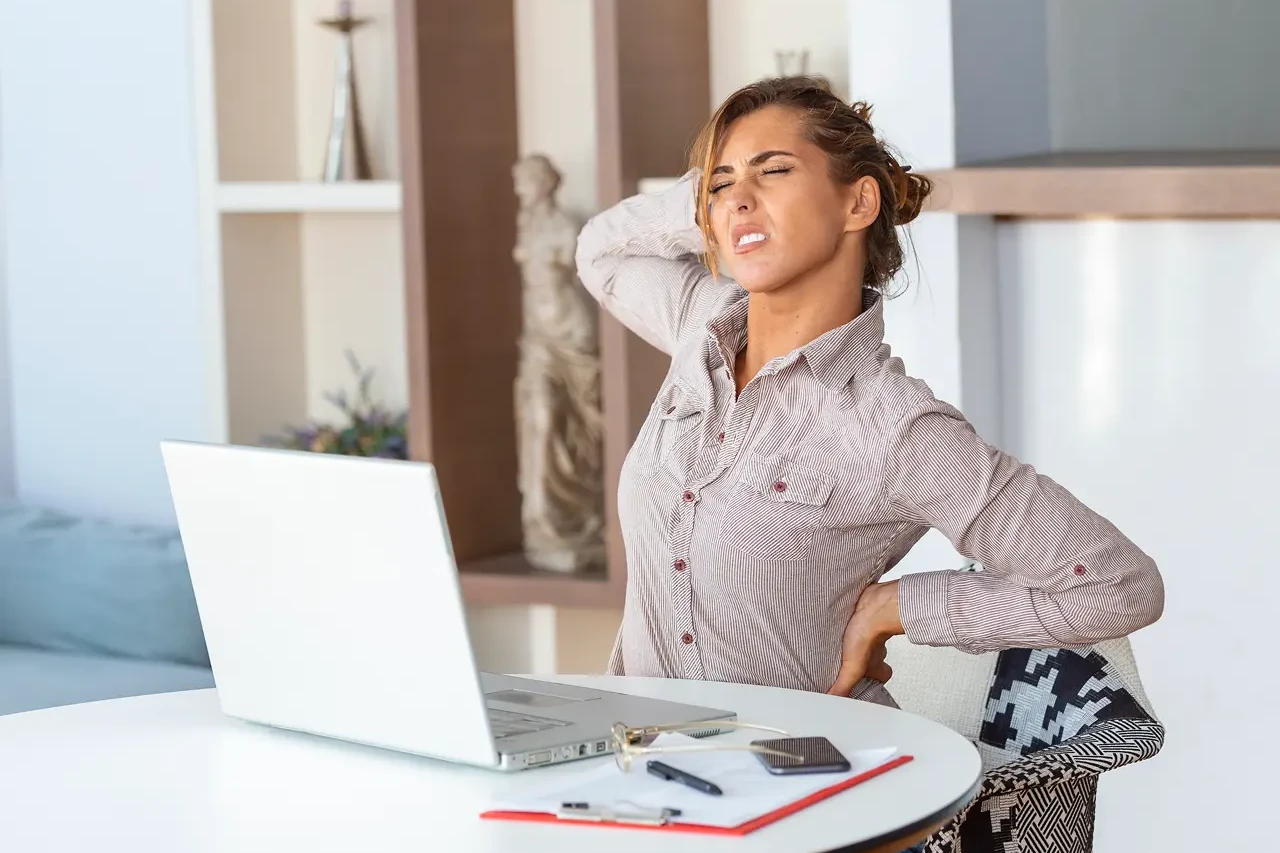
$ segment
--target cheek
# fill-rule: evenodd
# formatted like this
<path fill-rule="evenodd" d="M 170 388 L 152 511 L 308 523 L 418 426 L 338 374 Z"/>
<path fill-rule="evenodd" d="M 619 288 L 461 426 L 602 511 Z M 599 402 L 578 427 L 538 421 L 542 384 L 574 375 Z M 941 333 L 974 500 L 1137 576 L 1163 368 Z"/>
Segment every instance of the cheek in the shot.
<path fill-rule="evenodd" d="M 790 252 L 803 256 L 808 256 L 821 253 L 829 249 L 838 229 L 833 228 L 832 217 L 826 214 L 820 206 L 803 199 L 795 199 L 784 205 L 777 211 L 774 220 Z"/>

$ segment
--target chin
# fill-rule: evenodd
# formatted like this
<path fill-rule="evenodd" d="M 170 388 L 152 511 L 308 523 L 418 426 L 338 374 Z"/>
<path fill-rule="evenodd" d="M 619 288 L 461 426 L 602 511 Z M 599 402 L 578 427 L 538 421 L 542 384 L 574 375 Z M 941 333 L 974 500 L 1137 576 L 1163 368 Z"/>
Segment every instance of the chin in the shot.
<path fill-rule="evenodd" d="M 783 274 L 776 270 L 762 269 L 753 264 L 749 265 L 743 264 L 738 265 L 728 264 L 728 273 L 740 287 L 750 293 L 768 293 L 779 289 L 791 280 L 792 276 Z"/>

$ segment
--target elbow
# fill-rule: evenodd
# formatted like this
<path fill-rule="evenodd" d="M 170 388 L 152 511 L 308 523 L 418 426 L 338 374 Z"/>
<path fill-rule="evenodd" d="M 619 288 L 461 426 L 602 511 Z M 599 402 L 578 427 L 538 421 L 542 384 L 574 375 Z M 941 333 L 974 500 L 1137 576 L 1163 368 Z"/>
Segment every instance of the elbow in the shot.
<path fill-rule="evenodd" d="M 593 233 L 592 222 L 589 221 L 579 233 L 575 249 L 574 260 L 577 276 L 590 295 L 599 301 L 605 289 L 607 276 L 602 275 L 598 267 L 598 263 L 603 250 Z"/>
<path fill-rule="evenodd" d="M 1121 599 L 1126 605 L 1122 611 L 1124 619 L 1122 636 L 1126 636 L 1150 625 L 1156 622 L 1163 614 L 1165 598 L 1165 589 L 1161 574 L 1154 560 L 1145 554 L 1138 552 L 1138 566 L 1124 579 Z"/>
<path fill-rule="evenodd" d="M 1084 645 L 1126 637 L 1156 622 L 1164 614 L 1165 590 L 1163 580 L 1155 561 L 1139 551 L 1134 566 L 1113 581 L 1095 588 L 1090 598 L 1097 599 L 1089 606 L 1082 609 L 1073 621 L 1080 643 Z"/>

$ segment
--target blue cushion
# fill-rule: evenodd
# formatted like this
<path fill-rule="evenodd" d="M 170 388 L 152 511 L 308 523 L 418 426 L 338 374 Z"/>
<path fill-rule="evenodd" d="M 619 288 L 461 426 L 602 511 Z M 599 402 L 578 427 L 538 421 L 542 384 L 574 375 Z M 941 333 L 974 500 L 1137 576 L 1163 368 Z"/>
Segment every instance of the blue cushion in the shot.
<path fill-rule="evenodd" d="M 74 654 L 0 645 L 0 715 L 84 702 L 151 694 L 214 687 L 211 670 L 182 664 Z"/>
<path fill-rule="evenodd" d="M 0 506 L 0 642 L 54 650 L 177 662 L 207 667 L 209 662 L 183 550 L 176 527 L 127 526 L 80 518 L 59 512 L 18 506 Z"/>

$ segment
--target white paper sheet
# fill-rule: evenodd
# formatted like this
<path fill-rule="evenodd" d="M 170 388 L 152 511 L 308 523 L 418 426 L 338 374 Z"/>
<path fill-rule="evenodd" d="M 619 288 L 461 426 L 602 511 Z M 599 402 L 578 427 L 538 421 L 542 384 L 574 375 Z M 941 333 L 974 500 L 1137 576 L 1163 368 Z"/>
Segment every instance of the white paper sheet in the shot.
<path fill-rule="evenodd" d="M 629 811 L 674 808 L 682 812 L 673 822 L 725 827 L 735 827 L 850 778 L 890 762 L 899 752 L 893 747 L 850 752 L 841 750 L 852 766 L 848 772 L 776 776 L 769 773 L 756 755 L 745 751 L 717 751 L 643 755 L 634 760 L 630 772 L 622 772 L 613 762 L 603 762 L 574 778 L 573 782 L 504 800 L 493 807 L 504 810 L 556 813 L 563 802 L 585 802 L 593 806 Z M 665 781 L 647 772 L 645 761 L 653 758 L 718 785 L 724 793 L 719 796 L 706 794 L 679 783 Z M 675 746 L 708 744 L 681 734 L 664 734 L 656 740 L 654 746 Z M 859 790 L 856 785 L 843 797 Z"/>

